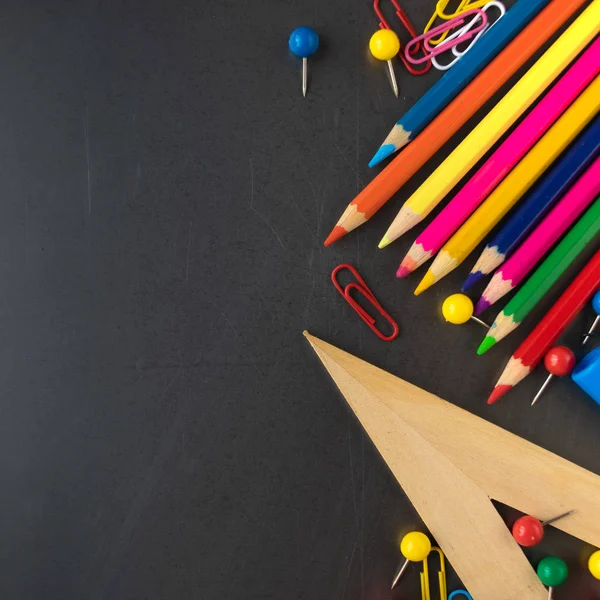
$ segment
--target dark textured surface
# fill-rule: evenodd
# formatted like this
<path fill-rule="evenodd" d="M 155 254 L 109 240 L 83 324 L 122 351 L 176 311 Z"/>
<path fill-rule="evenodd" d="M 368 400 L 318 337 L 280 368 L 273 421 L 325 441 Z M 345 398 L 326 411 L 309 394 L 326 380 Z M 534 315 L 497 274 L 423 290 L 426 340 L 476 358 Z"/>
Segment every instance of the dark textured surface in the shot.
<path fill-rule="evenodd" d="M 395 120 L 437 77 L 411 78 L 397 66 L 402 99 L 393 98 L 382 65 L 370 62 L 365 45 L 376 24 L 369 2 L 130 0 L 115 2 L 24 0 L 3 6 L 0 45 L 0 229 L 0 314 L 3 343 L 0 364 L 2 515 L 0 594 L 4 600 L 273 599 L 383 600 L 400 557 L 396 539 L 421 523 L 300 334 L 305 329 L 598 473 L 599 409 L 568 381 L 556 381 L 534 411 L 527 404 L 544 375 L 539 371 L 500 404 L 489 409 L 483 401 L 524 330 L 481 359 L 473 353 L 485 330 L 472 323 L 456 329 L 440 321 L 439 304 L 469 270 L 470 263 L 417 300 L 411 294 L 418 277 L 400 283 L 392 276 L 413 236 L 379 252 L 375 246 L 401 203 L 426 175 L 423 171 L 369 224 L 326 251 L 321 243 L 349 200 L 373 174 L 365 165 Z M 390 345 L 379 341 L 340 299 L 328 279 L 333 266 L 352 261 L 401 326 L 401 337 Z M 574 574 L 555 599 L 600 597 L 600 588 L 579 564 L 585 545 L 551 529 L 542 547 L 528 553 L 533 559 L 554 551 L 568 560 Z M 322 48 L 311 64 L 309 97 L 300 96 L 300 63 L 286 52 L 287 34 L 299 24 L 313 25 L 321 34 Z M 405 0 L 404 5 L 421 28 L 433 3 Z M 415 569 L 393 596 L 399 599 L 419 596 Z M 569 331 L 567 339 L 574 344 L 593 316 L 589 308 Z"/>

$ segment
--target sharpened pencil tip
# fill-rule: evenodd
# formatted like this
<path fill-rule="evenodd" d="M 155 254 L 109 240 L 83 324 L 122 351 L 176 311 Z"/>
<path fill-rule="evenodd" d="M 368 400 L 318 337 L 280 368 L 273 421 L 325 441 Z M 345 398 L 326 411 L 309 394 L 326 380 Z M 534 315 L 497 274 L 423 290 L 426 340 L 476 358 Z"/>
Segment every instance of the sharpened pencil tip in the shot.
<path fill-rule="evenodd" d="M 469 289 L 479 281 L 480 281 L 484 274 L 479 271 L 474 272 L 470 273 L 462 285 L 461 290 L 464 292 L 468 291 Z"/>
<path fill-rule="evenodd" d="M 408 276 L 411 272 L 411 270 L 405 266 L 401 264 L 398 269 L 396 273 L 396 277 L 399 278 L 404 278 Z"/>
<path fill-rule="evenodd" d="M 487 405 L 491 405 L 495 403 L 513 387 L 509 385 L 497 385 L 494 389 L 487 401 Z"/>
<path fill-rule="evenodd" d="M 369 167 L 372 167 L 378 164 L 384 160 L 396 151 L 395 145 L 391 144 L 383 144 L 372 158 L 369 163 Z"/>
<path fill-rule="evenodd" d="M 379 249 L 382 249 L 388 246 L 391 242 L 386 236 L 384 236 L 379 243 L 378 246 Z"/>
<path fill-rule="evenodd" d="M 415 290 L 413 295 L 418 296 L 423 292 L 436 283 L 435 277 L 431 271 L 428 271 L 423 278 Z"/>
<path fill-rule="evenodd" d="M 486 336 L 482 342 L 477 350 L 477 355 L 482 355 L 490 349 L 497 343 L 495 338 L 491 336 Z"/>
<path fill-rule="evenodd" d="M 323 246 L 327 247 L 344 236 L 347 232 L 342 226 L 336 225 L 325 241 Z"/>
<path fill-rule="evenodd" d="M 482 314 L 485 310 L 491 306 L 491 303 L 488 301 L 483 297 L 481 297 L 478 301 L 475 307 L 474 314 L 476 316 L 478 316 Z"/>

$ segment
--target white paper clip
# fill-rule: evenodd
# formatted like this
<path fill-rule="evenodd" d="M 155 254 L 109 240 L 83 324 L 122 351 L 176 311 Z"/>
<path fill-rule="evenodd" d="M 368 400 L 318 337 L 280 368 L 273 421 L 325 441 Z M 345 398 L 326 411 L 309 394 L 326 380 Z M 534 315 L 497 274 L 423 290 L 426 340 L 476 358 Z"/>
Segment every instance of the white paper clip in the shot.
<path fill-rule="evenodd" d="M 506 8 L 502 3 L 496 0 L 492 0 L 482 7 L 481 10 L 487 13 L 488 9 L 494 7 L 498 9 L 499 15 L 497 19 L 493 22 L 488 21 L 488 23 L 470 42 L 464 50 L 459 50 L 457 44 L 450 49 L 455 58 L 449 63 L 444 65 L 439 63 L 437 56 L 433 56 L 431 60 L 434 67 L 441 71 L 445 71 L 451 68 L 462 56 L 468 52 L 484 33 L 485 33 L 499 21 L 506 14 Z M 477 15 L 463 27 L 450 35 L 442 42 L 438 44 L 438 48 L 443 48 L 445 44 L 466 33 L 474 27 L 479 19 Z"/>

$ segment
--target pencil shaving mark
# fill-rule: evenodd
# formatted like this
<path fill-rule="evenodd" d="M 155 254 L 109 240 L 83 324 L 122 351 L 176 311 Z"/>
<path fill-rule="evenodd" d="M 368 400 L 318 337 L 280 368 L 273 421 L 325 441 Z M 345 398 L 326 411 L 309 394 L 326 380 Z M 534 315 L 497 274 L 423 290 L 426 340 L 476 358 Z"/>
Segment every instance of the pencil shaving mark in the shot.
<path fill-rule="evenodd" d="M 191 243 L 192 232 L 193 220 L 189 219 L 189 223 L 188 241 L 187 250 L 186 263 L 185 286 L 187 287 L 188 283 L 189 273 L 190 253 Z"/>
<path fill-rule="evenodd" d="M 214 301 L 210 300 L 207 301 L 222 315 L 222 316 L 231 330 L 233 332 L 240 342 L 242 341 L 240 336 L 238 332 L 233 325 L 227 316 L 219 307 Z"/>
<path fill-rule="evenodd" d="M 308 319 L 308 314 L 309 308 L 311 303 L 314 290 L 316 281 L 314 277 L 312 277 L 312 283 L 311 288 L 307 301 L 305 308 L 305 323 Z"/>
<path fill-rule="evenodd" d="M 178 233 L 179 229 L 180 229 L 181 221 L 182 214 L 180 214 L 174 236 L 173 243 L 173 256 L 175 259 L 176 255 L 176 245 Z"/>
<path fill-rule="evenodd" d="M 346 576 L 343 590 L 341 598 L 344 600 L 352 566 L 354 561 L 354 556 L 358 543 L 360 535 L 360 530 L 356 535 L 355 539 L 351 555 L 350 554 L 350 559 Z"/>
<path fill-rule="evenodd" d="M 138 159 L 136 166 L 136 177 L 134 186 L 133 199 L 135 200 L 137 197 L 139 189 L 139 185 L 141 181 L 141 167 L 140 162 Z"/>
<path fill-rule="evenodd" d="M 283 243 L 276 231 L 269 221 L 256 209 L 255 209 L 253 204 L 254 196 L 254 175 L 252 161 L 251 156 L 249 159 L 250 166 L 251 182 L 251 187 L 250 208 L 270 229 L 283 249 L 287 251 L 286 247 Z"/>
<path fill-rule="evenodd" d="M 27 266 L 28 264 L 28 200 L 25 200 L 25 260 Z"/>
<path fill-rule="evenodd" d="M 305 223 L 306 225 L 310 225 L 309 224 L 307 220 L 301 211 L 299 206 L 296 201 L 289 187 L 289 183 L 286 183 L 286 188 L 288 195 L 292 202 L 295 206 L 301 218 Z"/>
<path fill-rule="evenodd" d="M 332 135 L 331 138 L 332 142 L 338 151 L 340 155 L 353 172 L 355 176 L 357 181 L 359 182 L 361 186 L 364 186 L 356 168 L 352 165 L 348 158 L 347 158 L 338 144 L 334 139 Z"/>
<path fill-rule="evenodd" d="M 89 113 L 87 97 L 87 91 L 85 97 L 85 108 L 84 131 L 85 146 L 86 154 L 87 176 L 87 202 L 88 216 L 91 216 L 92 195 L 91 188 L 91 177 L 90 154 L 89 124 Z"/>

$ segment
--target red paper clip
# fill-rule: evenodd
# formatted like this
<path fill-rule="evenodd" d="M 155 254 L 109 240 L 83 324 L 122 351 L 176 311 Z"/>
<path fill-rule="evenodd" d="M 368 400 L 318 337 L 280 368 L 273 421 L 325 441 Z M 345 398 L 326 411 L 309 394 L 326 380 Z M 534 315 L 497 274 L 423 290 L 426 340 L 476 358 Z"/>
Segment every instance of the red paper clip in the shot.
<path fill-rule="evenodd" d="M 411 40 L 417 37 L 418 33 L 399 4 L 397 0 L 390 0 L 396 12 L 398 19 L 411 36 Z M 415 69 L 413 65 L 405 58 L 403 50 L 400 49 L 398 56 L 408 71 L 413 75 L 422 75 L 428 72 L 431 67 L 431 61 L 426 62 L 424 67 L 420 70 Z M 382 29 L 392 29 L 382 12 L 379 5 L 381 0 L 374 0 L 373 4 L 374 10 L 379 20 L 379 27 Z M 419 43 L 411 48 L 411 54 L 417 54 L 421 49 L 421 44 Z"/>
<path fill-rule="evenodd" d="M 354 267 L 348 264 L 341 264 L 334 269 L 331 275 L 332 282 L 338 291 L 361 318 L 379 338 L 385 341 L 391 341 L 398 336 L 399 330 L 397 323 L 392 318 L 383 308 Z M 376 327 L 376 320 L 363 309 L 351 295 L 351 290 L 355 290 L 359 293 L 374 306 L 382 317 L 391 325 L 393 330 L 391 335 L 387 336 Z M 337 274 L 344 269 L 348 269 L 357 281 L 347 284 L 343 289 L 337 279 Z"/>

